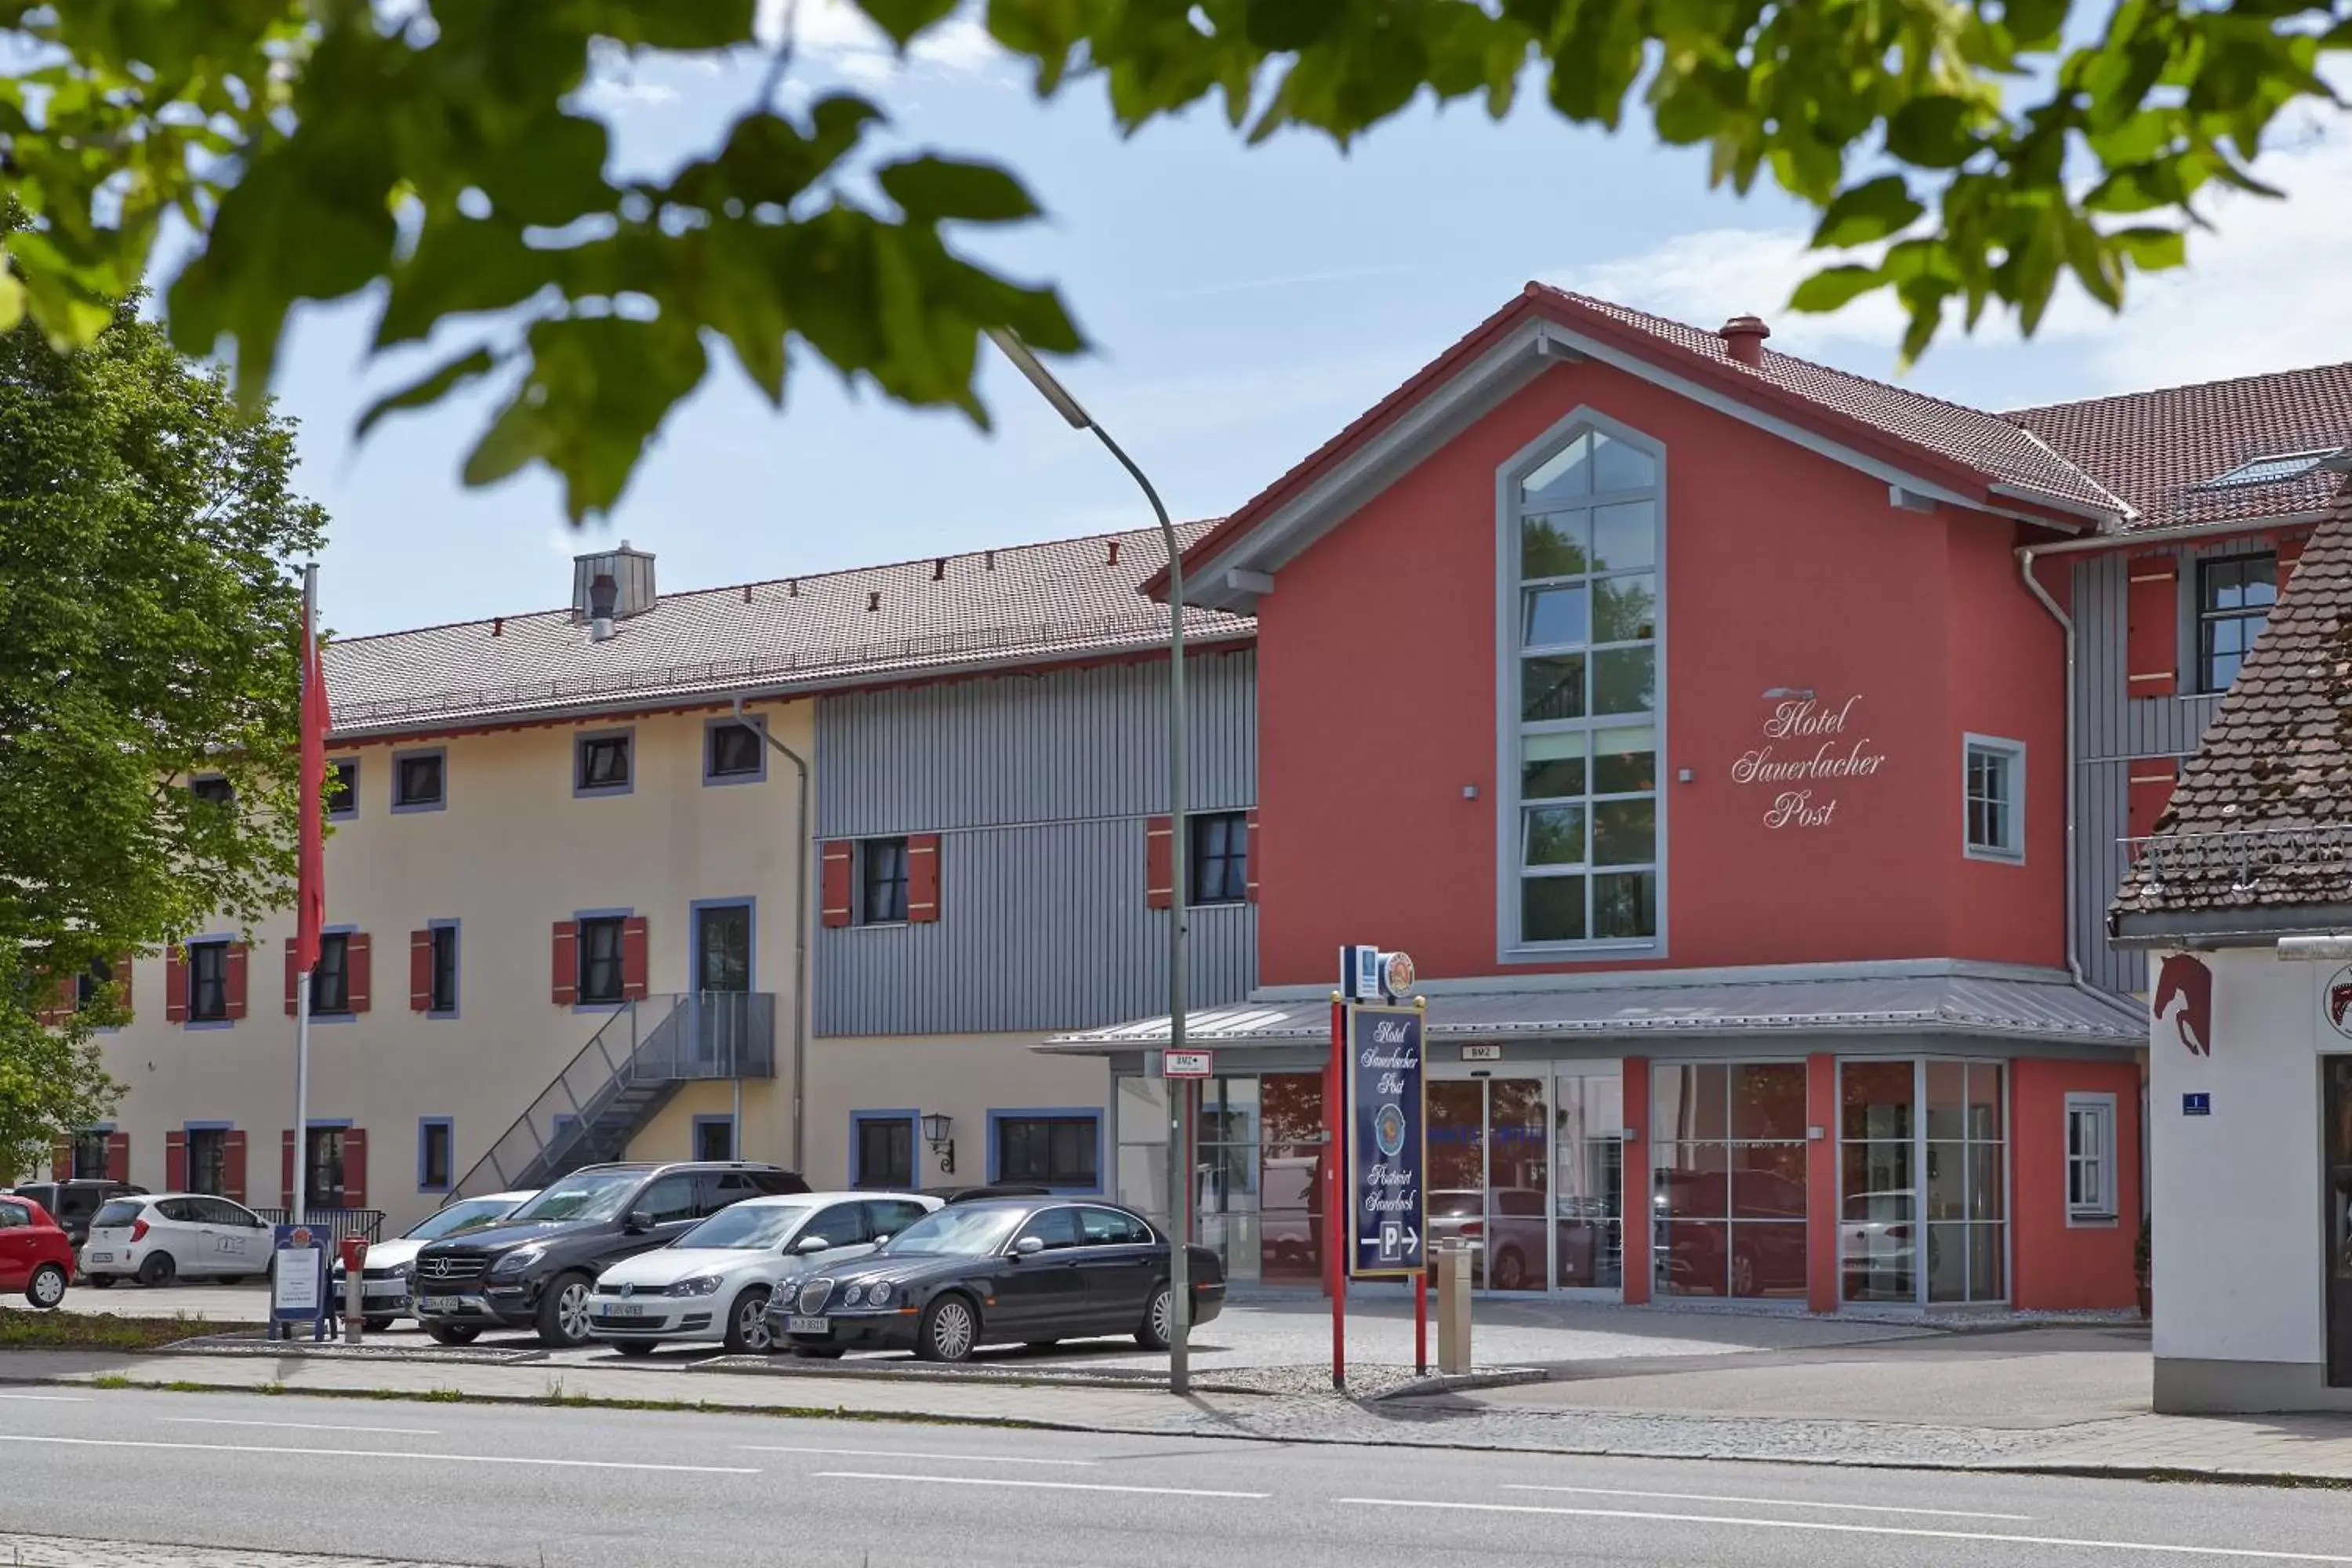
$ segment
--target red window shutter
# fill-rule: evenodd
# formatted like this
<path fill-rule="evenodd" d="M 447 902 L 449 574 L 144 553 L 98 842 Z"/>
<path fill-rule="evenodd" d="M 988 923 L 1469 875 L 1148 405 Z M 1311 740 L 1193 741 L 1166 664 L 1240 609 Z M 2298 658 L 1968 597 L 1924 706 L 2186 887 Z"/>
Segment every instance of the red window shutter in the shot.
<path fill-rule="evenodd" d="M 908 840 L 908 920 L 911 923 L 937 922 L 940 916 L 940 834 L 910 835 Z"/>
<path fill-rule="evenodd" d="M 647 995 L 649 971 L 647 919 L 640 915 L 624 919 L 622 930 L 623 946 L 623 997 L 629 1000 L 642 999 Z"/>
<path fill-rule="evenodd" d="M 425 1012 L 431 1009 L 433 934 L 430 929 L 412 931 L 410 939 L 410 984 L 409 1005 L 413 1011 Z"/>
<path fill-rule="evenodd" d="M 125 1024 L 133 1020 L 132 1004 L 135 993 L 133 983 L 133 954 L 122 953 L 114 959 L 113 978 L 120 988 L 121 1001 Z"/>
<path fill-rule="evenodd" d="M 1259 814 L 1255 808 L 1246 813 L 1245 826 L 1245 897 L 1248 902 L 1257 902 L 1260 894 L 1259 871 Z"/>
<path fill-rule="evenodd" d="M 2136 839 L 2147 837 L 2157 830 L 2157 824 L 2166 812 L 2178 778 L 2179 763 L 2175 757 L 2136 758 L 2127 764 L 2127 812 L 2128 836 Z"/>
<path fill-rule="evenodd" d="M 284 940 L 284 1009 L 287 1016 L 292 1016 L 296 1015 L 299 975 L 296 952 L 297 939 L 289 936 Z"/>
<path fill-rule="evenodd" d="M 356 1128 L 345 1130 L 343 1137 L 343 1164 L 344 1184 L 343 1206 L 354 1209 L 365 1208 L 367 1205 L 366 1179 L 367 1164 L 367 1143 L 365 1131 Z"/>
<path fill-rule="evenodd" d="M 75 984 L 70 978 L 58 979 L 52 984 L 48 1004 L 37 1011 L 37 1023 L 45 1027 L 61 1026 L 70 1019 L 75 1010 Z"/>
<path fill-rule="evenodd" d="M 296 1133 L 289 1128 L 282 1132 L 281 1161 L 281 1206 L 289 1211 L 289 1220 L 293 1202 L 296 1152 Z"/>
<path fill-rule="evenodd" d="M 367 933 L 352 933 L 347 939 L 346 958 L 348 1010 L 354 1015 L 366 1013 L 370 1009 L 372 983 L 372 939 Z"/>
<path fill-rule="evenodd" d="M 60 1136 L 52 1141 L 51 1175 L 54 1180 L 62 1181 L 69 1179 L 74 1175 L 72 1156 L 73 1143 L 71 1138 Z"/>
<path fill-rule="evenodd" d="M 189 1003 L 189 974 L 184 948 L 174 943 L 166 949 L 166 1020 L 170 1023 L 182 1023 L 187 1020 Z"/>
<path fill-rule="evenodd" d="M 1171 909 L 1173 902 L 1173 819 L 1170 816 L 1148 817 L 1146 825 L 1146 864 L 1147 904 L 1151 909 Z"/>
<path fill-rule="evenodd" d="M 577 952 L 578 924 L 575 921 L 554 921 L 552 929 L 551 1001 L 558 1005 L 570 1005 L 576 1003 L 579 968 Z"/>
<path fill-rule="evenodd" d="M 247 1015 L 247 988 L 248 950 L 247 943 L 237 942 L 229 944 L 226 965 L 226 1016 L 231 1020 L 241 1019 Z"/>
<path fill-rule="evenodd" d="M 228 1131 L 223 1136 L 223 1196 L 240 1203 L 247 1200 L 247 1135 L 242 1131 Z"/>
<path fill-rule="evenodd" d="M 107 1135 L 105 1149 L 105 1165 L 107 1179 L 120 1183 L 128 1183 L 130 1179 L 130 1138 L 127 1133 L 114 1132 Z"/>
<path fill-rule="evenodd" d="M 165 1187 L 172 1191 L 184 1191 L 187 1184 L 187 1133 L 184 1131 L 165 1132 L 166 1175 Z"/>
<path fill-rule="evenodd" d="M 824 844 L 821 850 L 821 921 L 824 927 L 845 927 L 852 923 L 853 866 L 854 846 L 848 841 L 834 841 Z"/>
<path fill-rule="evenodd" d="M 2170 555 L 2133 558 L 2127 565 L 2127 689 L 2130 698 L 2170 697 L 2179 690 L 2179 561 Z"/>

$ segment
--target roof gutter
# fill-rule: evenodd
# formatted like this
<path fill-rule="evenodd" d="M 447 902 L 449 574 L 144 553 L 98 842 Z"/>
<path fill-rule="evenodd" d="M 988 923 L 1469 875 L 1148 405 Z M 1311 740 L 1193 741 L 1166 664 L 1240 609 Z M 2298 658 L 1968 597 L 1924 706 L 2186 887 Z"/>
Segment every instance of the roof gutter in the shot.
<path fill-rule="evenodd" d="M 2327 515 L 2325 510 L 2266 517 L 2167 526 L 2074 539 L 2036 547 L 2034 553 L 2041 555 L 2078 552 L 2104 549 L 2126 548 L 2150 542 L 2158 543 L 2242 532 L 2250 532 L 2316 523 Z"/>

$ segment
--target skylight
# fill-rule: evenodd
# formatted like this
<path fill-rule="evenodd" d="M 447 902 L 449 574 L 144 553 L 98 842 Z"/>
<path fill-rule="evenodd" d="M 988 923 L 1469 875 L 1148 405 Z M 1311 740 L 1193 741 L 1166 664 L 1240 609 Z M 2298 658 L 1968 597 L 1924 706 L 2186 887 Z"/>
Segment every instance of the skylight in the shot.
<path fill-rule="evenodd" d="M 2336 454 L 2337 447 L 2261 455 L 2206 482 L 2199 488 L 2210 489 L 2231 488 L 2272 483 L 2305 475 Z"/>

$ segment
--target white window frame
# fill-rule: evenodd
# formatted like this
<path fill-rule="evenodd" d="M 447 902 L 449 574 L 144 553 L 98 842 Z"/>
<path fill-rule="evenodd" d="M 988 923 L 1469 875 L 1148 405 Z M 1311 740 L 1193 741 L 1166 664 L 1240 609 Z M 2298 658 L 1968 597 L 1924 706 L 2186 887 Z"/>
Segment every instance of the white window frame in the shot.
<path fill-rule="evenodd" d="M 1962 848 L 1966 858 L 2011 865 L 2023 865 L 2026 860 L 2026 810 L 2027 750 L 2022 742 L 1968 732 L 1963 738 L 1961 779 L 1962 786 Z M 1979 752 L 2006 762 L 2012 791 L 2010 814 L 2013 842 L 2006 845 L 1979 845 L 1972 840 L 1970 827 L 1970 766 Z"/>
<path fill-rule="evenodd" d="M 2067 1224 L 2070 1227 L 2112 1226 L 2118 1223 L 2120 1203 L 2118 1115 L 2117 1097 L 2112 1093 L 2070 1092 L 2064 1098 L 2064 1122 L 2062 1129 Z M 2074 1136 L 2078 1117 L 2084 1118 L 2097 1129 L 2098 1147 L 2085 1155 L 2075 1151 Z M 2076 1200 L 2075 1172 L 2081 1164 L 2091 1164 L 2096 1185 L 2089 1199 Z"/>
<path fill-rule="evenodd" d="M 1507 963 L 1538 963 L 1633 956 L 1664 958 L 1668 952 L 1670 871 L 1668 716 L 1670 704 L 1668 553 L 1671 509 L 1666 447 L 1660 440 L 1587 405 L 1579 405 L 1516 453 L 1496 470 L 1496 843 L 1497 960 Z M 1654 728 L 1655 779 L 1654 798 L 1655 931 L 1651 936 L 1537 942 L 1522 937 L 1522 841 L 1524 816 L 1520 797 L 1521 666 L 1519 633 L 1524 585 L 1519 575 L 1519 485 L 1579 434 L 1599 433 L 1647 455 L 1656 466 L 1654 497 L 1656 546 L 1653 708 L 1649 714 L 1619 716 L 1626 726 L 1645 721 Z"/>

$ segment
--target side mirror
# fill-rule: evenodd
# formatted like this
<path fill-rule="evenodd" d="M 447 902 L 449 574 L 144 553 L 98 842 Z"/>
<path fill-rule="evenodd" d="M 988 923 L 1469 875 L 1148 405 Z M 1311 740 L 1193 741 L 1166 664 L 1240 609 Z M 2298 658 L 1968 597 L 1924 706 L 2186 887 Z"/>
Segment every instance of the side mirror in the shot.
<path fill-rule="evenodd" d="M 652 1220 L 648 1211 L 632 1210 L 626 1215 L 625 1221 L 625 1231 L 629 1234 L 641 1234 L 652 1228 Z"/>
<path fill-rule="evenodd" d="M 890 1239 L 890 1233 L 883 1232 L 877 1232 L 873 1238 L 874 1245 L 877 1247 Z"/>
<path fill-rule="evenodd" d="M 793 1250 L 799 1254 L 813 1254 L 828 1249 L 831 1244 L 827 1238 L 816 1236 L 802 1237 L 794 1246 Z"/>
<path fill-rule="evenodd" d="M 1014 1242 L 1013 1256 L 1019 1258 L 1032 1256 L 1041 1252 L 1045 1248 L 1042 1238 L 1034 1236 L 1023 1236 Z"/>

